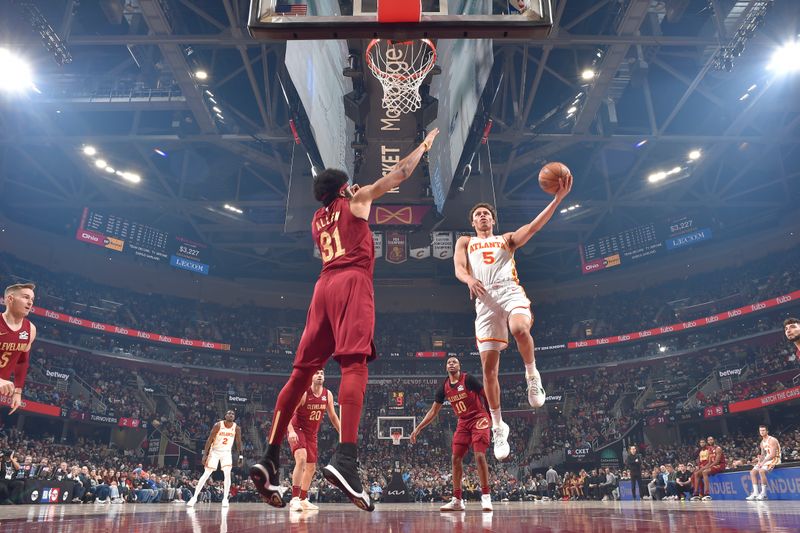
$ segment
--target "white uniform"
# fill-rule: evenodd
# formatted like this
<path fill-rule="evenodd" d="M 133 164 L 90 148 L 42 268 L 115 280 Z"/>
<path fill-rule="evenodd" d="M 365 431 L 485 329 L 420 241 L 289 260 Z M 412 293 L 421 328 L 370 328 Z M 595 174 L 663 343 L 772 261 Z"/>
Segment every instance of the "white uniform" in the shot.
<path fill-rule="evenodd" d="M 212 444 L 205 466 L 208 468 L 216 469 L 220 464 L 223 469 L 232 467 L 232 449 L 235 438 L 237 426 L 234 422 L 230 428 L 225 427 L 224 421 L 218 422 L 219 429 Z"/>
<path fill-rule="evenodd" d="M 513 314 L 520 314 L 531 317 L 530 302 L 518 281 L 513 254 L 505 238 L 501 235 L 486 238 L 470 237 L 467 244 L 467 259 L 472 276 L 481 281 L 487 294 L 476 299 L 476 319 L 475 326 L 477 343 L 479 351 L 504 349 L 508 343 L 508 318 Z"/>
<path fill-rule="evenodd" d="M 776 456 L 772 458 L 772 460 L 765 462 L 760 466 L 754 466 L 754 470 L 768 470 L 772 467 L 776 466 L 781 463 L 781 448 L 779 443 L 776 438 L 772 436 L 768 436 L 767 439 L 762 439 L 759 446 L 760 446 L 762 453 L 762 457 L 766 458 L 770 452 L 770 443 L 774 441 L 777 447 L 777 451 Z"/>

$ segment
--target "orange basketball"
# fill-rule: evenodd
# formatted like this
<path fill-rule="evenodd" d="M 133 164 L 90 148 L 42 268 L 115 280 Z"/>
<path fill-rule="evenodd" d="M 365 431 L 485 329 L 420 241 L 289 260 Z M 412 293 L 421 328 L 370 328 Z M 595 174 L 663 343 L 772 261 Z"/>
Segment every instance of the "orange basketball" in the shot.
<path fill-rule="evenodd" d="M 554 196 L 559 187 L 559 179 L 569 177 L 571 173 L 568 167 L 562 163 L 558 162 L 549 162 L 540 171 L 538 179 L 539 180 L 539 184 L 543 191 Z"/>

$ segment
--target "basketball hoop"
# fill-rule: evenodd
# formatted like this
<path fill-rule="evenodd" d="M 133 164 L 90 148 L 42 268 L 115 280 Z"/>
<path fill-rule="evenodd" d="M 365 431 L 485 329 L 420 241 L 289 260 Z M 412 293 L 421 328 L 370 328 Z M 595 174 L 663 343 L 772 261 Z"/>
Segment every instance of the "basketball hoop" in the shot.
<path fill-rule="evenodd" d="M 436 61 L 436 46 L 428 39 L 398 41 L 386 39 L 373 39 L 369 44 L 366 51 L 366 59 L 369 69 L 382 85 L 384 92 L 381 107 L 392 113 L 403 114 L 415 111 L 420 108 L 421 100 L 419 89 L 424 79 L 434 66 Z"/>
<path fill-rule="evenodd" d="M 391 433 L 391 439 L 394 446 L 399 446 L 401 441 L 402 435 L 402 431 L 397 431 L 393 430 Z"/>

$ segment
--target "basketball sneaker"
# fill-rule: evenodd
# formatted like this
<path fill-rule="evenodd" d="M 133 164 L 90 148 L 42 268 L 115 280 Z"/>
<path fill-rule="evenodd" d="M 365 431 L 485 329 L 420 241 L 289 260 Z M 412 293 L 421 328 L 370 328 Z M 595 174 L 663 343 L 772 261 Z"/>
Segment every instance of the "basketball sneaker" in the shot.
<path fill-rule="evenodd" d="M 491 499 L 491 494 L 483 494 L 481 497 L 481 503 L 482 511 L 489 512 L 493 511 L 493 505 Z"/>
<path fill-rule="evenodd" d="M 707 495 L 702 497 L 702 501 L 712 501 L 712 497 L 709 495 Z"/>
<path fill-rule="evenodd" d="M 256 489 L 265 501 L 271 506 L 281 508 L 286 505 L 282 498 L 280 490 L 280 483 L 278 469 L 278 464 L 265 454 L 261 461 L 257 462 L 250 468 L 249 477 L 253 482 Z"/>
<path fill-rule="evenodd" d="M 761 501 L 769 500 L 768 499 L 768 497 L 765 490 L 764 489 L 756 498 L 756 500 Z"/>
<path fill-rule="evenodd" d="M 440 511 L 444 512 L 455 511 L 461 511 L 465 510 L 464 503 L 463 505 L 463 500 L 453 496 L 450 502 L 440 507 Z"/>
<path fill-rule="evenodd" d="M 301 502 L 300 498 L 296 496 L 291 499 L 289 503 L 289 507 L 291 511 L 302 511 Z"/>
<path fill-rule="evenodd" d="M 546 394 L 541 382 L 541 377 L 538 369 L 535 369 L 532 375 L 526 377 L 527 387 L 528 401 L 531 407 L 535 408 L 539 408 L 543 406 L 546 398 Z"/>
<path fill-rule="evenodd" d="M 760 492 L 755 491 L 747 497 L 746 498 L 747 501 L 753 501 L 758 499 L 759 493 Z"/>
<path fill-rule="evenodd" d="M 510 452 L 510 446 L 507 440 L 509 434 L 510 428 L 505 422 L 501 422 L 501 426 L 492 428 L 494 445 L 494 454 L 497 460 L 501 461 L 507 458 Z"/>
<path fill-rule="evenodd" d="M 374 510 L 374 505 L 369 495 L 363 488 L 359 473 L 359 465 L 357 459 L 357 449 L 355 443 L 340 443 L 329 464 L 323 468 L 323 475 L 327 481 L 341 490 L 351 501 L 355 505 L 361 509 L 370 512 Z"/>
<path fill-rule="evenodd" d="M 228 498 L 223 498 L 221 505 L 224 508 L 226 508 L 230 506 Z"/>
<path fill-rule="evenodd" d="M 300 500 L 300 506 L 302 511 L 318 511 L 319 509 L 318 505 L 312 504 L 309 500 L 305 499 L 301 499 L 303 500 Z"/>

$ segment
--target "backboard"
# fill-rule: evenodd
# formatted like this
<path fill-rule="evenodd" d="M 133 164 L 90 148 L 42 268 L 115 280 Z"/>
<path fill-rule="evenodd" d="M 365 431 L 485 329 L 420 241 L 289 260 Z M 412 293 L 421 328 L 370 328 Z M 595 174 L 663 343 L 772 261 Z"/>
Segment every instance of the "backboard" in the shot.
<path fill-rule="evenodd" d="M 551 0 L 421 0 L 421 20 L 412 22 L 378 22 L 378 0 L 251 0 L 248 28 L 254 38 L 264 40 L 370 39 L 375 38 L 402 39 L 438 38 L 449 39 L 528 39 L 547 37 L 552 25 Z M 405 1 L 419 11 L 419 0 L 381 0 L 396 6 Z"/>

